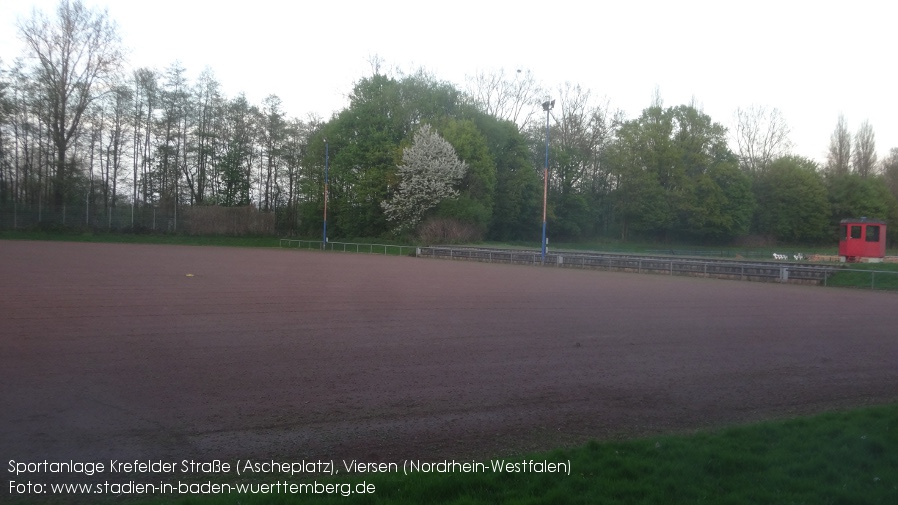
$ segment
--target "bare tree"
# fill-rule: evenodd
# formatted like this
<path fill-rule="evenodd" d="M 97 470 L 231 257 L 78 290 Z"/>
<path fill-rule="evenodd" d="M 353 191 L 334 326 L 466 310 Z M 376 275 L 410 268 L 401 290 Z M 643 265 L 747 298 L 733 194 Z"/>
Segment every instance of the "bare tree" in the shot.
<path fill-rule="evenodd" d="M 132 154 L 133 167 L 132 224 L 134 207 L 139 200 L 145 205 L 150 202 L 150 196 L 155 192 L 155 186 L 150 176 L 150 168 L 153 163 L 151 148 L 151 136 L 152 126 L 155 120 L 159 99 L 159 77 L 157 71 L 144 68 L 133 71 L 131 83 L 133 87 L 133 103 L 131 124 L 133 129 Z"/>
<path fill-rule="evenodd" d="M 875 146 L 875 136 L 872 127 L 869 122 L 865 120 L 859 128 L 855 136 L 854 151 L 854 168 L 858 174 L 865 178 L 870 175 L 876 170 L 877 158 Z"/>
<path fill-rule="evenodd" d="M 193 203 L 203 205 L 208 195 L 214 198 L 215 194 L 207 195 L 210 189 L 214 191 L 215 185 L 208 182 L 215 176 L 215 162 L 216 136 L 214 130 L 217 118 L 221 116 L 223 98 L 220 91 L 220 85 L 210 68 L 206 68 L 200 75 L 198 81 L 194 87 L 192 99 L 194 101 L 197 115 L 195 133 L 195 167 L 193 175 L 187 174 L 189 187 Z"/>
<path fill-rule="evenodd" d="M 791 148 L 791 143 L 788 137 L 790 130 L 779 110 L 775 108 L 771 109 L 753 105 L 747 109 L 737 108 L 735 115 L 735 126 L 733 134 L 736 143 L 741 168 L 746 172 L 752 174 L 763 172 L 772 161 L 787 154 Z"/>
<path fill-rule="evenodd" d="M 846 174 L 850 171 L 851 159 L 851 137 L 844 116 L 840 114 L 836 128 L 831 137 L 826 166 L 827 171 L 834 174 Z"/>
<path fill-rule="evenodd" d="M 597 185 L 604 185 L 603 181 L 606 177 L 601 162 L 601 155 L 611 137 L 611 126 L 610 105 L 607 100 L 601 105 L 595 104 L 590 90 L 570 83 L 566 83 L 556 91 L 559 103 L 552 116 L 556 119 L 555 131 L 552 135 L 560 154 L 556 155 L 557 166 L 552 175 L 552 184 L 564 194 L 574 190 L 586 190 L 597 191 Z M 534 125 L 534 134 L 538 137 L 545 133 L 542 121 Z"/>
<path fill-rule="evenodd" d="M 264 182 L 259 195 L 259 209 L 270 212 L 275 207 L 279 188 L 277 181 L 283 161 L 283 145 L 287 125 L 281 99 L 273 94 L 266 97 L 263 101 L 263 106 L 260 124 L 261 145 L 264 162 L 264 174 L 260 173 L 260 186 Z"/>
<path fill-rule="evenodd" d="M 30 56 L 37 61 L 32 72 L 48 111 L 45 121 L 55 147 L 56 179 L 53 198 L 56 206 L 62 206 L 65 193 L 65 184 L 73 167 L 66 167 L 67 150 L 79 133 L 82 115 L 97 95 L 97 88 L 115 73 L 124 58 L 117 26 L 110 20 L 107 12 L 89 9 L 79 0 L 60 0 L 56 14 L 56 19 L 52 20 L 40 11 L 35 10 L 30 20 L 18 22 L 19 34 L 25 42 Z"/>
<path fill-rule="evenodd" d="M 368 58 L 368 62 L 371 68 L 371 72 L 373 76 L 380 75 L 381 68 L 385 63 L 384 58 L 379 55 L 380 54 L 369 54 Z"/>
<path fill-rule="evenodd" d="M 511 121 L 518 125 L 519 132 L 523 130 L 537 111 L 540 98 L 544 93 L 529 70 L 516 70 L 512 77 L 506 76 L 504 68 L 490 73 L 481 72 L 474 76 L 468 78 L 468 88 L 467 93 L 472 101 L 486 113 L 503 120 Z"/>
<path fill-rule="evenodd" d="M 883 160 L 881 169 L 887 185 L 894 196 L 898 199 L 898 148 L 892 148 L 888 157 Z"/>
<path fill-rule="evenodd" d="M 117 205 L 118 183 L 123 167 L 123 159 L 125 155 L 128 139 L 127 131 L 129 110 L 133 107 L 131 89 L 120 83 L 107 97 L 107 102 L 109 129 L 107 143 L 104 149 L 105 161 L 104 181 L 103 185 L 105 210 L 107 217 L 107 225 L 111 227 L 112 211 Z"/>

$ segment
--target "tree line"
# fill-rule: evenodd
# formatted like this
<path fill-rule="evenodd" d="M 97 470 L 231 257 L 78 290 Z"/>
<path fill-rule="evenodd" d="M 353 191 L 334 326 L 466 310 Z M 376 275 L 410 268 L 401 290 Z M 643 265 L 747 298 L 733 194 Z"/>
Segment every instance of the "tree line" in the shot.
<path fill-rule="evenodd" d="M 719 243 L 747 237 L 788 242 L 825 242 L 833 239 L 839 219 L 864 216 L 898 222 L 898 147 L 885 160 L 877 160 L 873 128 L 865 121 L 853 136 L 840 116 L 824 165 L 790 153 L 789 128 L 778 111 L 755 106 L 737 110 L 729 129 L 693 104 L 666 106 L 658 95 L 638 117 L 628 118 L 578 85 L 566 84 L 552 91 L 542 87 L 528 70 L 483 72 L 468 79 L 464 90 L 425 72 L 383 72 L 374 60 L 371 75 L 359 79 L 348 94 L 348 106 L 328 119 L 289 117 L 276 94 L 254 105 L 244 96 L 226 97 L 210 68 L 192 81 L 178 62 L 163 70 L 144 68 L 127 70 L 116 27 L 106 12 L 87 8 L 79 1 L 61 0 L 53 17 L 39 12 L 16 26 L 27 52 L 7 66 L 0 61 L 0 213 L 15 208 L 82 207 L 96 219 L 160 208 L 177 213 L 178 208 L 206 206 L 248 207 L 277 216 L 279 233 L 320 237 L 325 201 L 325 167 L 328 172 L 328 236 L 340 238 L 387 237 L 427 240 L 534 240 L 539 237 L 544 191 L 543 171 L 548 157 L 547 214 L 549 234 L 555 241 L 608 238 Z M 545 112 L 539 106 L 550 95 L 557 105 Z"/>

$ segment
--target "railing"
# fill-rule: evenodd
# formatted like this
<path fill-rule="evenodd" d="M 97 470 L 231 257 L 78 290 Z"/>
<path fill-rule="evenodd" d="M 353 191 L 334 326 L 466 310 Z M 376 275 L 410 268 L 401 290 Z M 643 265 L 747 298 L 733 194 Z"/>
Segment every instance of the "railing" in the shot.
<path fill-rule="evenodd" d="M 582 253 L 566 251 L 546 254 L 545 265 L 556 267 L 598 269 L 639 273 L 693 276 L 754 281 L 801 283 L 843 286 L 864 287 L 893 290 L 898 289 L 898 272 L 890 271 L 854 269 L 830 265 L 813 265 L 771 261 L 705 260 L 697 258 L 680 258 L 665 256 L 648 256 L 595 253 Z M 280 239 L 280 247 L 316 250 L 391 255 L 403 255 L 455 260 L 538 265 L 543 264 L 540 251 L 504 249 L 403 246 L 399 245 L 328 242 L 322 248 L 322 241 L 289 239 Z M 841 273 L 863 276 L 869 275 L 869 285 L 864 277 L 862 281 L 842 282 L 830 282 L 830 278 Z"/>
<path fill-rule="evenodd" d="M 348 252 L 389 255 L 406 255 L 411 256 L 415 255 L 415 247 L 413 246 L 382 244 L 371 244 L 357 243 L 335 242 L 327 241 L 326 247 L 322 247 L 322 241 L 289 239 L 283 238 L 279 241 L 280 247 L 314 250 L 321 250 L 341 252 Z"/>
<path fill-rule="evenodd" d="M 835 286 L 850 287 L 862 287 L 877 290 L 898 290 L 898 272 L 894 271 L 847 268 L 837 268 L 838 277 L 832 280 L 831 284 Z"/>
<path fill-rule="evenodd" d="M 740 257 L 763 258 L 767 259 L 771 258 L 771 253 L 764 251 L 745 251 L 709 250 L 694 250 L 672 249 L 656 249 L 644 251 L 649 255 L 697 257 L 709 257 L 732 258 Z"/>
<path fill-rule="evenodd" d="M 683 275 L 746 280 L 785 282 L 826 283 L 828 277 L 838 270 L 834 267 L 824 265 L 820 266 L 798 265 L 772 262 L 742 262 L 727 260 L 718 260 L 682 259 L 666 257 L 602 254 L 562 253 L 547 254 L 545 265 L 570 268 L 590 268 L 641 273 L 656 273 L 670 275 Z M 542 258 L 540 252 L 521 250 L 499 250 L 471 248 L 423 247 L 418 249 L 418 256 L 460 260 L 525 264 L 542 264 Z"/>

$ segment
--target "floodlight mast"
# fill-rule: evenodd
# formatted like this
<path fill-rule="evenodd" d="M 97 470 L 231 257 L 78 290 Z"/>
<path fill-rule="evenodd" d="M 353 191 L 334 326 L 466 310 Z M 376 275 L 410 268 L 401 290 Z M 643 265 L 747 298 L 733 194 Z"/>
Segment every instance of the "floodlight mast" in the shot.
<path fill-rule="evenodd" d="M 327 139 L 325 137 L 324 139 L 326 151 L 325 162 L 325 174 L 324 197 L 324 206 L 323 227 L 322 246 L 322 250 L 326 250 L 327 246 L 327 217 L 328 189 L 329 181 L 328 182 L 329 163 L 329 147 Z"/>
<path fill-rule="evenodd" d="M 547 244 L 546 231 L 547 201 L 548 170 L 549 162 L 549 122 L 550 112 L 554 107 L 555 99 L 545 102 L 541 105 L 546 113 L 546 141 L 545 158 L 544 181 L 544 190 L 542 222 L 541 260 L 542 264 L 545 264 Z"/>

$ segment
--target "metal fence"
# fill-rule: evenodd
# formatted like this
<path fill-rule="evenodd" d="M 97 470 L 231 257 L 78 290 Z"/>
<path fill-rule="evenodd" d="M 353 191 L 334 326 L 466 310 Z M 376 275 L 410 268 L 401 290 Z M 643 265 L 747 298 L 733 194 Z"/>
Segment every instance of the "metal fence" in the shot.
<path fill-rule="evenodd" d="M 0 230 L 64 229 L 69 230 L 87 230 L 99 232 L 132 232 L 175 233 L 193 235 L 274 235 L 277 226 L 275 213 L 260 212 L 252 206 L 235 207 L 182 205 L 176 208 L 168 206 L 162 207 L 148 205 L 132 207 L 128 205 L 109 208 L 79 205 L 64 205 L 58 208 L 51 208 L 45 205 L 22 205 L 14 204 L 0 207 Z"/>
<path fill-rule="evenodd" d="M 759 281 L 814 283 L 826 284 L 828 278 L 839 269 L 832 266 L 795 264 L 768 262 L 742 262 L 727 260 L 709 260 L 663 257 L 591 253 L 551 253 L 546 255 L 545 264 L 549 266 L 569 268 L 583 268 L 672 275 L 681 275 Z M 418 249 L 418 256 L 447 259 L 507 263 L 542 265 L 541 253 L 535 251 L 469 248 L 423 247 Z"/>
<path fill-rule="evenodd" d="M 381 244 L 354 243 L 344 242 L 335 242 L 327 241 L 325 248 L 322 241 L 292 239 L 282 238 L 279 243 L 280 247 L 293 248 L 311 250 L 322 250 L 340 252 L 347 252 L 392 255 L 401 255 L 414 256 L 416 252 L 416 246 Z"/>
<path fill-rule="evenodd" d="M 545 265 L 553 267 L 595 269 L 640 273 L 689 276 L 750 281 L 816 284 L 827 286 L 833 275 L 840 273 L 856 273 L 870 276 L 869 284 L 855 283 L 851 285 L 878 289 L 895 289 L 898 282 L 898 272 L 892 271 L 852 269 L 833 265 L 815 265 L 804 263 L 761 261 L 743 262 L 735 260 L 712 260 L 643 255 L 628 255 L 597 253 L 558 252 L 546 254 Z M 480 248 L 426 247 L 338 242 L 327 242 L 326 247 L 322 247 L 322 241 L 289 239 L 280 239 L 280 246 L 290 248 L 390 255 L 405 255 L 425 258 L 534 265 L 543 265 L 541 251 Z"/>
<path fill-rule="evenodd" d="M 845 268 L 838 268 L 836 272 L 853 275 L 854 282 L 846 283 L 840 279 L 833 285 L 843 286 L 862 287 L 877 290 L 889 290 L 894 291 L 898 290 L 898 272 L 894 271 L 876 270 Z M 866 280 L 869 276 L 869 281 Z"/>
<path fill-rule="evenodd" d="M 55 228 L 104 230 L 114 231 L 138 229 L 165 231 L 176 223 L 174 214 L 149 207 L 133 209 L 129 206 L 108 208 L 87 207 L 83 205 L 65 205 L 55 208 L 44 205 L 27 205 L 13 204 L 0 207 L 0 230 L 25 230 L 37 228 Z"/>

